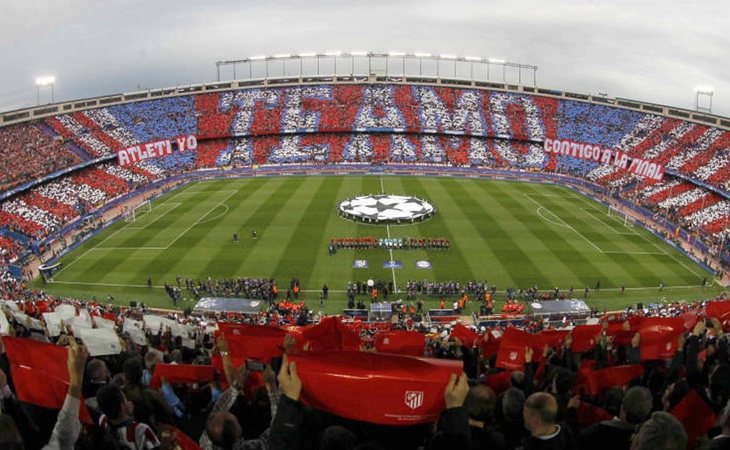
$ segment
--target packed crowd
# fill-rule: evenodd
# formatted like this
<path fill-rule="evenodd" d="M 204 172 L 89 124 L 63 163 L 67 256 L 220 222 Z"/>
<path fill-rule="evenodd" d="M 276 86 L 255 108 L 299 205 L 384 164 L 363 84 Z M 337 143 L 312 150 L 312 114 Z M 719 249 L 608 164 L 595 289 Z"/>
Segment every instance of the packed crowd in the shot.
<path fill-rule="evenodd" d="M 0 268 L 14 261 L 19 255 L 22 249 L 22 247 L 18 242 L 13 239 L 9 237 L 4 236 L 0 236 Z"/>
<path fill-rule="evenodd" d="M 196 134 L 203 140 L 210 138 L 289 135 L 278 142 L 266 161 L 276 163 L 328 160 L 324 147 L 308 144 L 306 134 L 319 132 L 340 133 L 379 131 L 442 133 L 464 133 L 468 135 L 499 138 L 491 152 L 499 164 L 506 162 L 513 166 L 553 170 L 557 164 L 554 157 L 546 157 L 538 144 L 548 135 L 583 142 L 601 143 L 638 156 L 650 158 L 684 174 L 721 186 L 730 180 L 727 152 L 730 145 L 730 133 L 700 125 L 606 106 L 507 93 L 422 86 L 371 85 L 360 86 L 320 85 L 306 87 L 251 89 L 132 103 L 53 117 L 44 121 L 59 134 L 90 155 L 108 154 L 122 147 L 187 134 Z M 406 137 L 397 136 L 391 158 L 395 161 L 415 161 Z M 625 173 L 594 165 L 595 172 L 588 175 L 605 183 L 625 178 Z M 448 160 L 466 164 L 486 160 L 478 154 L 484 150 L 476 140 L 470 159 L 459 152 Z M 205 160 L 207 164 L 229 161 L 227 156 L 235 152 L 235 142 L 215 146 L 225 157 L 217 158 L 211 153 Z M 360 155 L 362 146 L 367 144 L 357 139 L 352 142 L 353 149 L 346 159 L 365 160 L 368 155 Z M 374 154 L 386 144 L 375 136 Z M 407 153 L 399 154 L 400 147 L 405 147 Z M 265 147 L 267 139 L 259 140 Z"/>
<path fill-rule="evenodd" d="M 42 184 L 0 203 L 0 225 L 20 232 L 33 239 L 40 240 L 82 215 L 91 211 L 119 196 L 131 192 L 158 177 L 145 170 L 137 168 L 129 169 L 107 163 L 84 169 L 73 174 Z"/>
<path fill-rule="evenodd" d="M 336 318 L 323 318 L 318 325 L 278 327 L 289 318 L 278 313 L 298 303 L 283 302 L 257 317 L 241 319 L 226 314 L 217 318 L 177 314 L 158 316 L 132 309 L 46 296 L 3 276 L 0 291 L 4 300 L 0 313 L 0 400 L 2 404 L 0 444 L 7 448 L 248 449 L 548 449 L 724 449 L 730 445 L 730 358 L 727 341 L 730 301 L 671 303 L 653 309 L 601 314 L 589 324 L 563 324 L 559 330 L 540 320 L 523 319 L 519 327 L 478 328 L 451 323 L 426 327 L 408 320 L 398 324 L 346 323 Z M 424 356 L 446 360 L 442 365 L 411 357 Z M 378 391 L 363 409 L 362 394 Z M 372 380 L 358 385 L 362 376 Z"/>
<path fill-rule="evenodd" d="M 326 163 L 418 163 L 567 172 L 619 190 L 621 194 L 674 219 L 681 225 L 720 245 L 729 233 L 730 202 L 701 186 L 669 177 L 659 183 L 649 183 L 613 167 L 543 152 L 541 141 L 550 136 L 601 145 L 661 163 L 683 175 L 725 190 L 730 184 L 730 133 L 683 121 L 599 105 L 525 95 L 462 89 L 385 85 L 361 86 L 322 85 L 305 87 L 252 89 L 139 102 L 55 116 L 40 122 L 0 128 L 0 158 L 13 184 L 102 155 L 110 155 L 122 147 L 188 134 L 196 134 L 202 142 L 198 151 L 179 153 L 123 169 L 110 162 L 66 176 L 34 188 L 35 193 L 6 200 L 1 204 L 0 224 L 38 239 L 74 218 L 79 210 L 88 211 L 116 196 L 172 173 L 228 165 Z"/>
<path fill-rule="evenodd" d="M 50 136 L 46 134 L 34 124 L 22 124 L 0 128 L 0 159 L 4 171 L 0 177 L 0 190 L 4 191 L 33 179 L 41 177 L 81 162 L 80 158 Z"/>

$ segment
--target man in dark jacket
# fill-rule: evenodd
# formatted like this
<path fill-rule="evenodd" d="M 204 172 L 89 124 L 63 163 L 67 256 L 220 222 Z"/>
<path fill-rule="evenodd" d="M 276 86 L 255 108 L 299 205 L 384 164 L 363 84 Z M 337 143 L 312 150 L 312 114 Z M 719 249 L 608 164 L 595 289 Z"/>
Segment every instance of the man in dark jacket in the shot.
<path fill-rule="evenodd" d="M 530 436 L 522 440 L 522 448 L 525 450 L 577 450 L 574 439 L 568 428 L 555 423 L 558 412 L 558 405 L 556 400 L 552 395 L 542 392 L 531 394 L 527 399 L 523 411 L 523 416 L 525 424 L 525 428 L 530 432 Z"/>
<path fill-rule="evenodd" d="M 511 450 L 519 447 L 522 439 L 530 435 L 525 428 L 522 415 L 524 406 L 525 398 L 523 391 L 514 387 L 510 387 L 504 394 L 502 398 L 502 414 L 503 420 L 496 426 L 496 431 L 499 432 L 506 438 L 507 448 Z"/>
<path fill-rule="evenodd" d="M 580 448 L 590 448 L 594 450 L 628 450 L 631 445 L 631 438 L 638 426 L 648 418 L 652 411 L 653 401 L 651 392 L 646 387 L 634 386 L 625 393 L 622 402 L 619 417 L 601 422 L 581 431 L 578 440 Z"/>
<path fill-rule="evenodd" d="M 496 400 L 496 396 L 493 390 L 489 387 L 479 384 L 470 388 L 464 404 L 469 416 L 469 424 L 471 435 L 472 449 L 508 450 L 505 438 L 502 434 L 494 430 L 493 421 L 493 417 Z"/>

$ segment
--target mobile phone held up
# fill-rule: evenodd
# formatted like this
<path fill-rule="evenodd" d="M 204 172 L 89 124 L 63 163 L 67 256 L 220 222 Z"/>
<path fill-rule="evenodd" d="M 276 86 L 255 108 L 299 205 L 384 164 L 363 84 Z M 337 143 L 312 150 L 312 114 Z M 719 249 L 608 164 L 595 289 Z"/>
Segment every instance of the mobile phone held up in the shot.
<path fill-rule="evenodd" d="M 254 360 L 246 360 L 246 366 L 247 370 L 252 371 L 256 371 L 261 372 L 264 370 L 265 366 L 263 362 Z"/>

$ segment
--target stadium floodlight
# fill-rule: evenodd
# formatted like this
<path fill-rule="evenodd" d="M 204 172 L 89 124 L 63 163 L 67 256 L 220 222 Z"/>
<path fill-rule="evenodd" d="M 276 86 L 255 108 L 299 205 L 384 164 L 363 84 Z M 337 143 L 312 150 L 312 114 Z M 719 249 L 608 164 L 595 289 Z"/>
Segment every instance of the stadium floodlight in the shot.
<path fill-rule="evenodd" d="M 699 112 L 712 114 L 712 100 L 714 93 L 714 88 L 710 86 L 705 85 L 703 86 L 697 86 L 695 89 L 695 110 Z M 705 100 L 705 104 L 701 105 L 700 98 L 701 96 Z"/>
<path fill-rule="evenodd" d="M 299 53 L 298 56 L 303 58 L 304 57 L 314 57 L 317 55 L 316 52 L 301 52 L 303 53 Z"/>
<path fill-rule="evenodd" d="M 55 103 L 54 92 L 55 76 L 42 76 L 36 78 L 35 81 L 37 93 L 37 105 L 40 105 L 40 91 L 42 87 L 50 87 L 51 97 L 51 103 Z"/>
<path fill-rule="evenodd" d="M 399 51 L 389 51 L 388 54 L 388 56 L 393 57 L 402 57 L 406 55 L 405 52 Z"/>
<path fill-rule="evenodd" d="M 502 59 L 493 58 L 489 58 L 488 61 L 489 63 L 496 64 L 505 64 L 506 61 Z"/>
<path fill-rule="evenodd" d="M 336 50 L 338 51 L 331 51 L 325 52 L 325 56 L 336 57 L 340 56 L 342 55 L 342 51 Z"/>
<path fill-rule="evenodd" d="M 449 59 L 453 60 L 457 59 L 457 56 L 448 54 L 441 54 L 438 56 L 442 59 Z"/>
<path fill-rule="evenodd" d="M 369 52 L 365 51 L 351 51 L 350 50 L 349 55 L 354 56 L 368 56 Z"/>
<path fill-rule="evenodd" d="M 471 56 L 467 56 L 463 58 L 467 61 L 477 62 L 482 61 L 482 58 L 480 57 Z"/>
<path fill-rule="evenodd" d="M 284 59 L 289 58 L 293 55 L 289 54 L 279 54 L 272 56 L 277 59 Z"/>
<path fill-rule="evenodd" d="M 264 60 L 268 57 L 267 56 L 261 55 L 256 55 L 258 56 L 253 56 L 249 57 L 249 60 L 256 61 L 260 60 Z"/>
<path fill-rule="evenodd" d="M 415 57 L 424 58 L 428 58 L 432 56 L 430 53 L 420 52 L 415 52 L 414 55 Z"/>
<path fill-rule="evenodd" d="M 40 77 L 37 77 L 35 80 L 36 86 L 49 86 L 55 83 L 55 77 L 53 76 L 44 76 Z"/>

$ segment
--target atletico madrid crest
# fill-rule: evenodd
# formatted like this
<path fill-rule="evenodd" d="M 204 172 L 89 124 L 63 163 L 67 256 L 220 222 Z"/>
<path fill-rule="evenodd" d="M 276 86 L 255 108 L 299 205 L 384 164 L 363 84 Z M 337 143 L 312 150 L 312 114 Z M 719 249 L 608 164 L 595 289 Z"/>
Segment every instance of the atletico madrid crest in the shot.
<path fill-rule="evenodd" d="M 412 409 L 416 409 L 423 405 L 423 401 L 424 393 L 421 391 L 406 391 L 405 396 L 405 403 L 408 407 Z"/>

